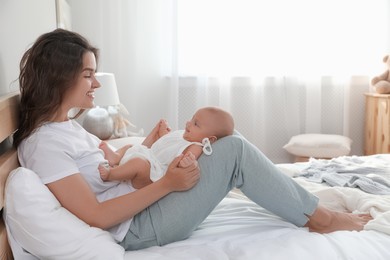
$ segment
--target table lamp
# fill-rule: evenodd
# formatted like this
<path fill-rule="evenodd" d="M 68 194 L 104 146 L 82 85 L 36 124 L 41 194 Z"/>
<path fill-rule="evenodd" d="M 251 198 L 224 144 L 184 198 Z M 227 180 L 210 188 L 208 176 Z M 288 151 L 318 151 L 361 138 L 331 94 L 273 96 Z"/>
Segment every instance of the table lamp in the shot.
<path fill-rule="evenodd" d="M 100 82 L 101 87 L 95 90 L 95 96 L 94 101 L 95 107 L 89 110 L 86 115 L 83 122 L 83 127 L 89 132 L 95 135 L 102 140 L 108 139 L 112 136 L 114 128 L 112 119 L 108 110 L 111 106 L 115 106 L 120 105 L 119 95 L 118 94 L 117 87 L 114 74 L 110 73 L 99 72 L 95 74 L 96 80 Z"/>

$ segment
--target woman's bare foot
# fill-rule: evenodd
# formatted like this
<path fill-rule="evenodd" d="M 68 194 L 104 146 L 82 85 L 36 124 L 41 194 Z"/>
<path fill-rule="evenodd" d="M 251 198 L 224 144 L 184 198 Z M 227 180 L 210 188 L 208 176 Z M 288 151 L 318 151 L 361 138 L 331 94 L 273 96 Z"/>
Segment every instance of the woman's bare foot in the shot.
<path fill-rule="evenodd" d="M 339 212 L 331 211 L 321 206 L 320 205 L 310 218 L 309 216 L 309 220 L 305 226 L 308 227 L 311 232 L 325 233 L 329 233 L 335 231 L 342 230 L 359 231 L 363 230 L 364 226 L 369 221 L 373 218 L 368 214 L 358 214 Z"/>
<path fill-rule="evenodd" d="M 108 164 L 102 163 L 103 164 L 99 164 L 98 168 L 100 175 L 101 179 L 104 181 L 105 181 L 109 180 L 110 174 L 110 166 Z"/>
<path fill-rule="evenodd" d="M 113 166 L 119 164 L 120 159 L 121 159 L 119 154 L 112 150 L 109 146 L 105 141 L 103 141 L 99 144 L 99 148 L 102 150 L 103 150 L 105 156 L 104 156 L 105 158 L 111 166 Z"/>

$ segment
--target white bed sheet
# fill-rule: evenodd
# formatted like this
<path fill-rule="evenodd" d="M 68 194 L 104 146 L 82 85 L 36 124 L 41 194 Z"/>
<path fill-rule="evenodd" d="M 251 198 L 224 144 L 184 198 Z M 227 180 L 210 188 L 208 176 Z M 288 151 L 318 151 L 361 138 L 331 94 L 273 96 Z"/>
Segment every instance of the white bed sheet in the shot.
<path fill-rule="evenodd" d="M 354 206 L 357 211 L 365 210 L 374 214 L 376 219 L 372 227 L 360 232 L 340 231 L 327 234 L 310 233 L 306 228 L 299 228 L 279 218 L 253 203 L 240 193 L 232 192 L 222 201 L 210 215 L 188 239 L 160 247 L 152 247 L 137 251 L 129 251 L 125 253 L 124 259 L 162 260 L 191 259 L 213 260 L 234 259 L 250 260 L 255 259 L 321 260 L 338 259 L 344 260 L 390 259 L 390 234 L 381 228 L 389 224 L 386 211 L 390 206 L 390 196 L 384 196 L 366 195 L 356 189 L 344 188 L 330 188 L 323 185 L 308 182 L 302 179 L 295 180 L 319 197 L 320 201 L 330 207 L 340 210 L 351 210 Z M 279 166 L 286 174 L 292 176 L 302 169 L 303 164 L 284 164 Z M 377 206 L 380 199 L 381 207 Z M 385 221 L 379 218 L 385 216 Z"/>
<path fill-rule="evenodd" d="M 227 259 L 287 259 L 291 260 L 320 259 L 357 259 L 361 260 L 374 259 L 390 259 L 390 236 L 380 232 L 374 231 L 351 232 L 347 231 L 341 231 L 323 235 L 309 232 L 306 228 L 299 228 L 278 218 L 251 202 L 244 199 L 230 198 L 225 198 L 192 236 L 186 240 L 177 242 L 161 247 L 153 247 L 137 251 L 125 252 L 125 259 L 171 259 L 203 259 L 207 260 L 216 259 L 220 260 Z"/>

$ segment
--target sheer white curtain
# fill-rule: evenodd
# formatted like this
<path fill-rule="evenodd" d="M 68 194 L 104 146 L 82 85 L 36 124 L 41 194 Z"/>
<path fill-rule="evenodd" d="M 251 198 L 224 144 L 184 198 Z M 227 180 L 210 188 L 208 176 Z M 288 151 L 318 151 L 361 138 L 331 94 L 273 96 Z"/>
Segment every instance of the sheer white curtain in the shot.
<path fill-rule="evenodd" d="M 72 29 L 85 35 L 101 48 L 101 58 L 99 70 L 115 73 L 122 103 L 130 110 L 131 121 L 141 128 L 150 129 L 160 117 L 167 118 L 174 128 L 182 128 L 198 107 L 209 105 L 220 106 L 230 111 L 235 117 L 237 129 L 264 152 L 273 162 L 286 162 L 292 159 L 282 148 L 292 135 L 303 133 L 325 133 L 346 135 L 353 139 L 352 154 L 363 154 L 364 108 L 364 92 L 369 91 L 369 78 L 385 69 L 380 59 L 389 51 L 388 30 L 388 5 L 386 0 L 339 1 L 279 0 L 266 1 L 242 0 L 108 0 L 68 0 L 72 8 Z"/>
<path fill-rule="evenodd" d="M 176 24 L 176 1 L 170 0 L 112 0 L 108 1 L 102 0 L 68 0 L 72 10 L 72 29 L 85 36 L 100 49 L 99 71 L 110 72 L 115 74 L 121 101 L 130 112 L 130 121 L 136 125 L 148 131 L 155 125 L 160 118 L 165 118 L 169 121 L 173 128 L 177 128 L 178 108 L 178 88 L 176 58 L 177 47 Z"/>

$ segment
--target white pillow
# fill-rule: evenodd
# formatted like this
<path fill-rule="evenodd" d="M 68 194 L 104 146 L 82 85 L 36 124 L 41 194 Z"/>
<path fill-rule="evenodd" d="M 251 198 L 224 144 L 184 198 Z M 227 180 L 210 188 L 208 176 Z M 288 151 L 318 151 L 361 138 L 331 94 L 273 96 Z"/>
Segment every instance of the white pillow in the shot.
<path fill-rule="evenodd" d="M 293 136 L 290 140 L 283 148 L 293 155 L 304 157 L 328 158 L 332 158 L 340 156 L 348 155 L 350 153 L 352 140 L 347 137 L 339 135 L 319 134 L 302 134 L 300 135 Z"/>
<path fill-rule="evenodd" d="M 43 259 L 123 259 L 124 255 L 124 249 L 116 243 L 109 233 L 98 228 L 91 227 L 63 208 L 54 196 L 35 173 L 25 168 L 19 167 L 11 172 L 7 180 L 5 191 L 5 208 L 4 217 L 11 246 L 14 254 L 19 254 L 25 259 L 27 254 L 22 251 L 27 251 L 38 258 Z M 22 258 L 15 255 L 15 259 Z"/>

